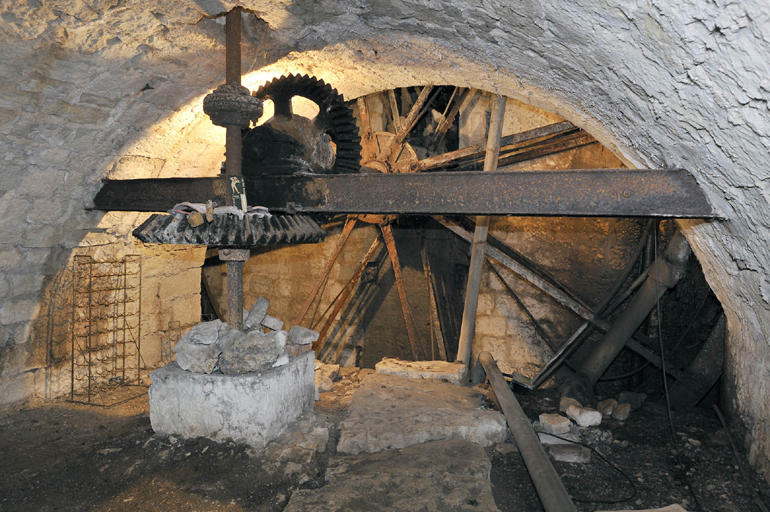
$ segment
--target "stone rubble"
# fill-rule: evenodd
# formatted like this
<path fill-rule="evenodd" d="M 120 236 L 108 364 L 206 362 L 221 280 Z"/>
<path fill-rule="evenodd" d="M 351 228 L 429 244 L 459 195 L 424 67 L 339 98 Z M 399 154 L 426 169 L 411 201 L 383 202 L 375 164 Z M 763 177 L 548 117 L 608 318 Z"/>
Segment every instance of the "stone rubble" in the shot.
<path fill-rule="evenodd" d="M 542 414 L 539 416 L 540 428 L 544 433 L 559 435 L 570 432 L 573 423 L 567 418 L 558 414 Z"/>
<path fill-rule="evenodd" d="M 317 360 L 315 362 L 315 374 L 314 376 L 316 392 L 316 400 L 320 399 L 319 393 L 332 392 L 334 388 L 334 382 L 339 376 L 340 365 L 336 364 L 325 364 Z"/>
<path fill-rule="evenodd" d="M 284 322 L 274 317 L 266 314 L 260 324 L 264 327 L 274 331 L 282 330 Z"/>
<path fill-rule="evenodd" d="M 495 451 L 500 454 L 504 456 L 513 453 L 518 453 L 518 447 L 513 443 L 499 443 L 495 445 Z"/>
<path fill-rule="evenodd" d="M 313 330 L 300 326 L 295 325 L 290 329 L 288 337 L 288 344 L 295 345 L 310 345 L 319 339 L 319 333 Z"/>
<path fill-rule="evenodd" d="M 548 445 L 559 444 L 573 444 L 569 441 L 576 442 L 581 442 L 581 436 L 578 427 L 574 426 L 567 432 L 562 434 L 558 434 L 558 437 L 544 432 L 538 432 L 538 436 L 540 440 L 541 444 L 548 446 Z"/>
<path fill-rule="evenodd" d="M 375 365 L 375 369 L 378 373 L 398 376 L 415 379 L 434 379 L 448 382 L 457 385 L 465 385 L 468 381 L 468 369 L 466 365 L 459 363 L 453 363 L 442 361 L 406 361 L 394 358 L 384 358 Z"/>
<path fill-rule="evenodd" d="M 624 391 L 619 394 L 618 401 L 620 404 L 626 403 L 631 405 L 631 411 L 635 411 L 640 409 L 642 407 L 643 403 L 647 397 L 647 395 L 643 393 L 636 393 L 628 391 Z"/>
<path fill-rule="evenodd" d="M 588 427 L 601 425 L 602 415 L 598 410 L 570 405 L 567 409 L 567 415 L 581 427 Z"/>
<path fill-rule="evenodd" d="M 255 328 L 261 324 L 267 313 L 269 306 L 269 301 L 263 297 L 259 297 L 255 302 L 244 321 L 244 328 L 247 329 Z"/>
<path fill-rule="evenodd" d="M 623 421 L 627 420 L 632 409 L 631 404 L 627 403 L 619 403 L 614 410 L 612 414 L 612 418 L 619 421 Z"/>
<path fill-rule="evenodd" d="M 219 366 L 222 373 L 229 375 L 234 375 L 270 369 L 284 351 L 285 336 L 271 336 L 254 331 L 247 333 L 232 330 L 227 334 L 234 333 L 222 346 L 222 350 L 219 360 Z"/>
<path fill-rule="evenodd" d="M 216 366 L 221 351 L 217 343 L 221 326 L 224 325 L 219 319 L 211 322 L 204 322 L 195 326 L 180 339 L 175 347 L 177 363 L 182 370 L 210 374 Z"/>
<path fill-rule="evenodd" d="M 199 323 L 181 338 L 175 348 L 179 368 L 193 372 L 209 374 L 218 371 L 224 374 L 237 375 L 253 372 L 260 372 L 288 364 L 292 358 L 297 357 L 311 350 L 311 345 L 318 337 L 318 333 L 306 328 L 295 326 L 290 333 L 282 330 L 283 322 L 267 314 L 270 302 L 261 296 L 255 302 L 251 310 L 243 309 L 244 331 L 228 330 L 227 325 L 219 320 Z M 264 332 L 263 326 L 267 328 L 269 332 Z"/>
<path fill-rule="evenodd" d="M 582 407 L 582 405 L 578 400 L 563 395 L 560 399 L 559 407 L 559 411 L 566 413 L 568 407 L 571 406 Z"/>
<path fill-rule="evenodd" d="M 574 463 L 581 463 L 585 464 L 590 462 L 591 458 L 591 450 L 587 447 L 576 444 L 566 443 L 568 444 L 552 444 L 548 446 L 548 451 L 555 461 Z"/>
<path fill-rule="evenodd" d="M 611 417 L 614 411 L 618 404 L 617 400 L 611 398 L 599 402 L 597 405 L 597 410 L 601 413 L 603 417 Z"/>

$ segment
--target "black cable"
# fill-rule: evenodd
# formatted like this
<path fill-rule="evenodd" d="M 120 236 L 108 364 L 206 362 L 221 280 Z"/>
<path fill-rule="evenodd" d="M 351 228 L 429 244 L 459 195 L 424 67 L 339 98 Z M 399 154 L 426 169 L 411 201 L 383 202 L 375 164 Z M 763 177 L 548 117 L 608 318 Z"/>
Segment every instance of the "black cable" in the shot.
<path fill-rule="evenodd" d="M 666 372 L 665 355 L 662 334 L 662 313 L 660 305 L 660 294 L 658 291 L 659 282 L 658 277 L 658 266 L 657 264 L 658 258 L 653 262 L 655 274 L 656 298 L 656 306 L 658 317 L 657 326 L 657 330 L 660 352 L 663 383 L 667 410 L 671 432 L 673 446 L 675 451 L 680 468 L 684 471 L 684 465 L 681 456 L 681 450 L 677 448 L 678 444 L 671 408 L 668 386 L 668 376 Z M 687 484 L 687 487 L 694 501 L 696 511 L 702 509 L 693 488 L 691 483 L 687 477 L 686 471 L 684 479 Z M 654 240 L 655 246 L 655 254 L 657 254 L 657 236 Z"/>
<path fill-rule="evenodd" d="M 600 459 L 623 476 L 627 480 L 631 487 L 631 494 L 627 497 L 611 500 L 595 500 L 583 499 L 572 497 L 573 501 L 585 503 L 616 504 L 628 501 L 634 498 L 637 492 L 636 486 L 631 476 L 630 476 L 618 466 L 611 462 L 606 458 L 597 450 L 592 447 L 577 441 L 575 441 L 553 434 L 548 434 L 548 435 L 564 441 L 582 446 L 587 448 L 597 455 Z"/>

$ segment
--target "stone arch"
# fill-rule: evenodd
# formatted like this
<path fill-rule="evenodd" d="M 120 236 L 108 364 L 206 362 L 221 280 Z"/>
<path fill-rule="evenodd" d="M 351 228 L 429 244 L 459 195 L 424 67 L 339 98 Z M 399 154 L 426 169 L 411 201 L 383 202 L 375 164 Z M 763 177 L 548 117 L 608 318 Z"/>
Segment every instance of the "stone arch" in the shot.
<path fill-rule="evenodd" d="M 495 91 L 558 114 L 589 131 L 629 165 L 641 167 L 684 167 L 692 172 L 725 220 L 711 223 L 681 222 L 682 226 L 729 318 L 728 379 L 734 410 L 748 424 L 752 459 L 768 469 L 770 405 L 766 400 L 770 323 L 770 259 L 765 246 L 770 234 L 770 181 L 765 161 L 770 142 L 768 63 L 770 19 L 761 1 L 724 5 L 681 0 L 663 5 L 655 2 L 527 2 L 514 8 L 473 1 L 460 3 L 440 1 L 414 3 L 395 1 L 380 5 L 331 3 L 320 9 L 298 2 L 242 2 L 256 16 L 244 60 L 252 59 L 248 81 L 279 70 L 308 72 L 328 81 L 348 96 L 396 86 L 449 82 Z M 182 2 L 170 7 L 163 2 L 146 1 L 141 9 L 126 9 L 108 2 L 91 7 L 81 3 L 44 2 L 35 9 L 20 4 L 6 8 L 2 32 L 8 44 L 0 63 L 4 69 L 3 152 L 7 165 L 1 176 L 3 225 L 0 229 L 4 278 L 0 282 L 4 396 L 11 400 L 29 396 L 32 367 L 28 366 L 30 326 L 46 283 L 39 276 L 55 274 L 88 230 L 99 227 L 100 217 L 81 209 L 98 188 L 98 180 L 117 169 L 122 157 L 136 157 L 134 171 L 163 174 L 155 165 L 182 143 L 182 134 L 168 145 L 161 135 L 198 118 L 197 98 L 220 83 L 222 45 L 213 16 L 231 8 L 231 2 Z M 125 228 L 107 234 L 126 241 Z"/>

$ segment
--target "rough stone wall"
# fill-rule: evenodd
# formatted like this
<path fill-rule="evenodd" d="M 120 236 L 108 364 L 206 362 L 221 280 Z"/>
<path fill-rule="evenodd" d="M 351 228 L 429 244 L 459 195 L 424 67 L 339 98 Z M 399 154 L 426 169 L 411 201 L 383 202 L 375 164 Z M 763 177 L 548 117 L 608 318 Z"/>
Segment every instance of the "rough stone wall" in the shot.
<path fill-rule="evenodd" d="M 496 91 L 555 113 L 586 128 L 628 164 L 640 167 L 681 166 L 691 170 L 725 221 L 682 223 L 711 285 L 722 302 L 728 318 L 731 401 L 735 413 L 748 425 L 752 461 L 770 472 L 770 403 L 767 399 L 770 362 L 770 285 L 766 241 L 770 236 L 770 177 L 765 163 L 770 137 L 768 114 L 770 54 L 770 13 L 764 0 L 737 2 L 694 0 L 608 2 L 604 0 L 527 1 L 516 3 L 432 0 L 375 2 L 322 1 L 269 2 L 244 1 L 262 20 L 248 23 L 252 40 L 259 39 L 261 49 L 244 51 L 245 70 L 254 70 L 253 83 L 285 70 L 310 72 L 337 85 L 348 96 L 419 83 L 452 83 Z M 160 143 L 145 150 L 154 158 L 185 137 L 174 120 L 194 116 L 189 110 L 194 100 L 220 82 L 221 29 L 207 17 L 229 9 L 231 2 L 137 2 L 121 5 L 117 0 L 91 3 L 42 1 L 3 3 L 1 29 L 4 46 L 0 59 L 0 116 L 4 165 L 1 173 L 0 294 L 4 374 L 19 371 L 8 351 L 27 342 L 44 283 L 56 273 L 86 231 L 96 227 L 101 215 L 82 211 L 119 155 L 132 155 L 141 142 L 156 136 Z"/>

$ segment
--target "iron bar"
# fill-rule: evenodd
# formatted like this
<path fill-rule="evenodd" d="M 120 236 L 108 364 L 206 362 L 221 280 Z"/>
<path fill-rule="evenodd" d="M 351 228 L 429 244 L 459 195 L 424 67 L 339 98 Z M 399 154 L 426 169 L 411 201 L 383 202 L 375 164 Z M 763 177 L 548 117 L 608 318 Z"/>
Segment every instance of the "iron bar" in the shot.
<path fill-rule="evenodd" d="M 530 475 L 546 512 L 578 512 L 564 485 L 542 446 L 539 438 L 533 429 L 531 424 L 504 378 L 492 356 L 489 352 L 483 352 L 479 357 L 479 361 L 485 372 L 499 404 L 506 418 L 509 428 Z"/>
<path fill-rule="evenodd" d="M 715 218 L 715 214 L 693 177 L 685 170 L 592 169 L 551 171 L 526 170 L 487 172 L 403 173 L 244 176 L 249 204 L 261 204 L 276 213 L 292 208 L 297 212 L 316 213 L 442 214 L 548 216 L 585 216 Z M 116 211 L 166 211 L 182 201 L 205 203 L 209 199 L 224 205 L 228 185 L 224 177 L 216 178 L 179 178 L 106 181 L 94 200 L 94 209 Z"/>

